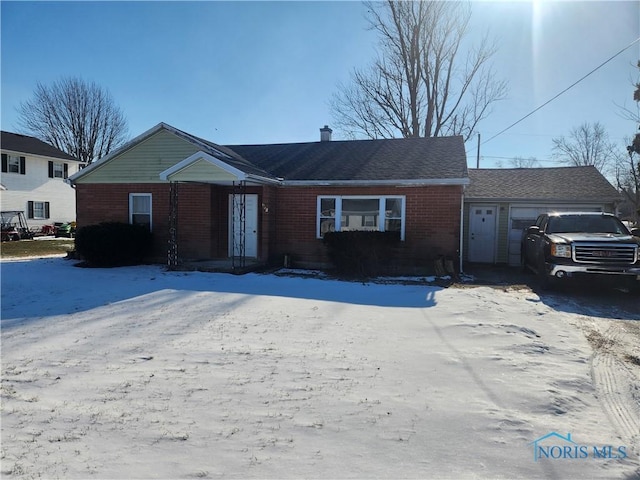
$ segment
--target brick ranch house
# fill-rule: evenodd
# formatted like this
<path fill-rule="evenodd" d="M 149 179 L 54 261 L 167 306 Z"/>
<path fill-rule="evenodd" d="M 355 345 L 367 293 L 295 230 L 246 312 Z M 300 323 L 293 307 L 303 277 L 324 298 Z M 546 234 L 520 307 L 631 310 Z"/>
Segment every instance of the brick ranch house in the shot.
<path fill-rule="evenodd" d="M 296 267 L 320 267 L 328 264 L 322 237 L 326 231 L 371 230 L 400 232 L 401 240 L 394 263 L 403 271 L 430 270 L 434 258 L 442 255 L 458 259 L 461 246 L 461 223 L 464 187 L 469 183 L 463 139 L 459 137 L 332 141 L 329 127 L 322 128 L 320 142 L 280 144 L 222 146 L 189 134 L 161 122 L 121 148 L 70 177 L 70 183 L 76 188 L 77 220 L 79 226 L 111 221 L 148 224 L 154 235 L 153 260 L 174 262 L 224 259 L 281 264 L 286 255 Z"/>

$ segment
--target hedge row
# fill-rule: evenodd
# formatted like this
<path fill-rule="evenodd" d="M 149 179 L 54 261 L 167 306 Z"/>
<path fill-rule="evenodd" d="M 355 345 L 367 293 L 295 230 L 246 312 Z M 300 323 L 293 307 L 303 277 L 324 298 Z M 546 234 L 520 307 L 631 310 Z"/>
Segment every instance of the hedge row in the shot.
<path fill-rule="evenodd" d="M 323 236 L 323 241 L 327 248 L 327 252 L 338 273 L 349 276 L 366 277 L 376 276 L 385 273 L 394 257 L 394 249 L 400 241 L 400 232 L 356 231 L 347 231 L 345 232 L 328 232 Z"/>
<path fill-rule="evenodd" d="M 107 222 L 79 228 L 76 233 L 75 244 L 76 251 L 89 266 L 100 267 L 110 267 L 140 264 L 151 249 L 152 235 L 146 226 L 115 222 Z"/>

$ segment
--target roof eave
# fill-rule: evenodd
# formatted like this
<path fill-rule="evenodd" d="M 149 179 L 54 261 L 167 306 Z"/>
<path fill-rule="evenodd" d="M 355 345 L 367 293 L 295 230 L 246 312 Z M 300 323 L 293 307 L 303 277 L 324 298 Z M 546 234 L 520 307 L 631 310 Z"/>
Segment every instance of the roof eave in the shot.
<path fill-rule="evenodd" d="M 282 181 L 282 186 L 430 186 L 465 185 L 469 185 L 469 178 L 453 178 L 449 179 L 395 179 L 373 180 L 286 180 Z"/>
<path fill-rule="evenodd" d="M 283 181 L 279 179 L 270 178 L 252 174 L 248 174 L 247 179 L 256 181 L 256 182 L 275 185 L 283 185 Z"/>
<path fill-rule="evenodd" d="M 605 197 L 601 198 L 591 198 L 587 199 L 581 198 L 535 198 L 513 197 L 484 197 L 465 195 L 465 202 L 483 202 L 506 203 L 516 203 L 525 204 L 535 203 L 546 204 L 569 203 L 576 204 L 599 203 L 612 203 L 619 202 L 620 198 Z"/>
<path fill-rule="evenodd" d="M 49 160 L 53 160 L 70 162 L 72 161 L 80 163 L 85 163 L 73 157 L 69 158 L 45 155 L 38 153 L 21 150 L 16 150 L 8 148 L 3 147 L 1 151 L 12 154 L 16 154 L 18 156 L 24 156 L 26 155 L 33 156 Z"/>

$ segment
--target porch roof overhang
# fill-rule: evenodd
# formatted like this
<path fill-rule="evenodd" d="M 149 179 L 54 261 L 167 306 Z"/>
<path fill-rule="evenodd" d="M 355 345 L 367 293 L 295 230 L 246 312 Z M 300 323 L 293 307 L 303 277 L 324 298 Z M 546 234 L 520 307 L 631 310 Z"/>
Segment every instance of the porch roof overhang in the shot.
<path fill-rule="evenodd" d="M 240 182 L 244 182 L 248 185 L 281 184 L 281 180 L 266 177 L 254 174 L 247 173 L 203 151 L 199 151 L 158 174 L 162 181 L 177 182 L 190 182 L 205 183 L 221 185 L 230 185 Z"/>

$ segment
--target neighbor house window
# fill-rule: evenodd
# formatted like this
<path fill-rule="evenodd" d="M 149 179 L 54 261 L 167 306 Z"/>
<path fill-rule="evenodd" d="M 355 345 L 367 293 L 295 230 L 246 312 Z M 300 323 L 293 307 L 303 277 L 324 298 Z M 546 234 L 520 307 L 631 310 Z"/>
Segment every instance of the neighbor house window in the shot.
<path fill-rule="evenodd" d="M 151 232 L 152 226 L 152 195 L 149 193 L 131 193 L 129 196 L 129 220 L 131 224 L 146 225 Z"/>
<path fill-rule="evenodd" d="M 8 172 L 11 173 L 19 173 L 20 171 L 20 161 L 19 157 L 10 155 L 8 157 Z"/>
<path fill-rule="evenodd" d="M 328 231 L 351 231 L 355 230 L 376 231 L 395 231 L 400 233 L 401 239 L 404 239 L 404 207 L 405 197 L 395 196 L 379 196 L 375 197 L 367 196 L 320 196 L 318 200 L 317 235 L 320 239 Z"/>
<path fill-rule="evenodd" d="M 68 164 L 59 162 L 48 161 L 48 174 L 49 178 L 60 178 L 64 179 L 68 178 Z"/>
<path fill-rule="evenodd" d="M 2 169 L 1 169 L 3 173 L 16 173 L 24 175 L 26 172 L 26 158 L 22 156 L 17 156 L 3 153 L 2 155 Z"/>
<path fill-rule="evenodd" d="M 28 215 L 27 215 L 29 219 L 46 219 L 50 218 L 50 202 L 33 201 L 29 201 L 28 204 Z"/>

